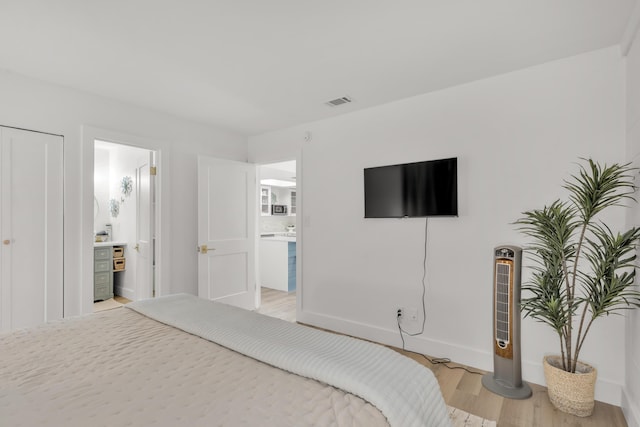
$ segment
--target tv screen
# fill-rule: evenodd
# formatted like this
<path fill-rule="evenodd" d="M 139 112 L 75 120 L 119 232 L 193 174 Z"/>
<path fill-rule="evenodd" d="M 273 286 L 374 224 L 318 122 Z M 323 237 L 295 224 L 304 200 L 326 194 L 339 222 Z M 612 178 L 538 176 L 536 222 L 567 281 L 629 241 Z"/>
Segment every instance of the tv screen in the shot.
<path fill-rule="evenodd" d="M 391 218 L 414 217 L 447 216 L 457 216 L 458 212 L 457 199 L 457 158 L 444 159 L 412 163 L 369 168 L 364 169 L 365 218 Z"/>

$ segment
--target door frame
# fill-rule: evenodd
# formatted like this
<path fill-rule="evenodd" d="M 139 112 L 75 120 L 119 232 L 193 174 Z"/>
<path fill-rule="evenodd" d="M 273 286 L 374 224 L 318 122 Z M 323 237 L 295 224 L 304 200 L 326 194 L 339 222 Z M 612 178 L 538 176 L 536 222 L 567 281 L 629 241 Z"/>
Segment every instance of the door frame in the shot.
<path fill-rule="evenodd" d="M 80 314 L 93 313 L 93 265 L 94 189 L 94 141 L 99 140 L 112 143 L 131 146 L 149 150 L 156 152 L 156 166 L 159 171 L 155 181 L 156 197 L 155 221 L 156 237 L 156 261 L 155 282 L 156 296 L 162 296 L 165 291 L 164 281 L 170 277 L 169 255 L 170 241 L 169 203 L 163 202 L 170 200 L 170 173 L 165 154 L 168 150 L 161 141 L 122 133 L 90 126 L 81 125 L 81 215 L 80 272 L 81 283 L 80 290 Z"/>
<path fill-rule="evenodd" d="M 295 159 L 296 163 L 296 230 L 296 319 L 300 319 L 300 314 L 303 310 L 303 249 L 304 227 L 309 225 L 310 220 L 304 218 L 304 194 L 302 169 L 303 165 L 303 157 L 302 148 L 296 151 L 291 155 L 280 155 L 276 157 L 253 159 L 253 163 L 257 165 L 256 182 L 257 180 L 256 201 L 256 240 L 255 244 L 256 250 L 256 282 L 258 288 L 256 292 L 256 307 L 261 308 L 261 290 L 259 260 L 260 226 L 260 167 L 265 165 L 287 161 Z"/>

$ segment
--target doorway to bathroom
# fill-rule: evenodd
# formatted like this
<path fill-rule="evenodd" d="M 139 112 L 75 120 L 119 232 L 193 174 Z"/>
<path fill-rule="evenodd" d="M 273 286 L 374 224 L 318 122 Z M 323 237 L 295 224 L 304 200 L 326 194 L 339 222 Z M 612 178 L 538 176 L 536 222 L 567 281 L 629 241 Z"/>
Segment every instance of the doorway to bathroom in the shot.
<path fill-rule="evenodd" d="M 156 214 L 157 208 L 156 204 L 157 152 L 153 150 L 95 139 L 94 147 L 94 301 L 104 301 L 116 297 L 123 297 L 125 302 L 154 297 L 156 293 Z M 97 271 L 99 260 L 107 261 L 100 264 L 106 271 Z"/>

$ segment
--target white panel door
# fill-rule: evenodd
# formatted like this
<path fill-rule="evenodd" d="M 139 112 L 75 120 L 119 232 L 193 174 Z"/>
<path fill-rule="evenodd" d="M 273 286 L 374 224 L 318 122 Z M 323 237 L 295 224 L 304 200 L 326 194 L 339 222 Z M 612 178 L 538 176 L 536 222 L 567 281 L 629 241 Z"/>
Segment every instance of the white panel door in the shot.
<path fill-rule="evenodd" d="M 2 242 L 0 256 L 0 330 L 5 331 L 34 326 L 63 317 L 63 137 L 16 129 L 0 127 L 0 238 Z"/>
<path fill-rule="evenodd" d="M 142 299 L 154 297 L 153 286 L 153 231 L 154 227 L 153 192 L 151 169 L 153 156 L 152 152 L 148 152 L 143 159 L 140 159 L 136 168 L 136 201 L 137 205 L 136 214 L 136 245 L 134 249 L 136 250 L 136 285 L 137 299 Z"/>
<path fill-rule="evenodd" d="M 256 167 L 252 164 L 199 156 L 198 161 L 198 267 L 198 294 L 202 297 L 249 309 L 255 309 L 255 231 L 257 198 L 256 197 Z"/>

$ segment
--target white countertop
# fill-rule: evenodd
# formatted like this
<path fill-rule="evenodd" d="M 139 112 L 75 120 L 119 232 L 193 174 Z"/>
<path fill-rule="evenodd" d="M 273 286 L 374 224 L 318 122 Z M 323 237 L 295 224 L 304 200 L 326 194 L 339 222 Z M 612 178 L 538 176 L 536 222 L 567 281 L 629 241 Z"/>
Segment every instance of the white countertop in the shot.
<path fill-rule="evenodd" d="M 275 241 L 290 242 L 296 242 L 296 236 L 295 232 L 268 232 L 264 233 L 261 233 L 261 240 Z"/>
<path fill-rule="evenodd" d="M 111 241 L 107 241 L 109 242 L 94 242 L 94 247 L 99 247 L 118 246 L 125 246 L 128 244 L 124 242 Z"/>

